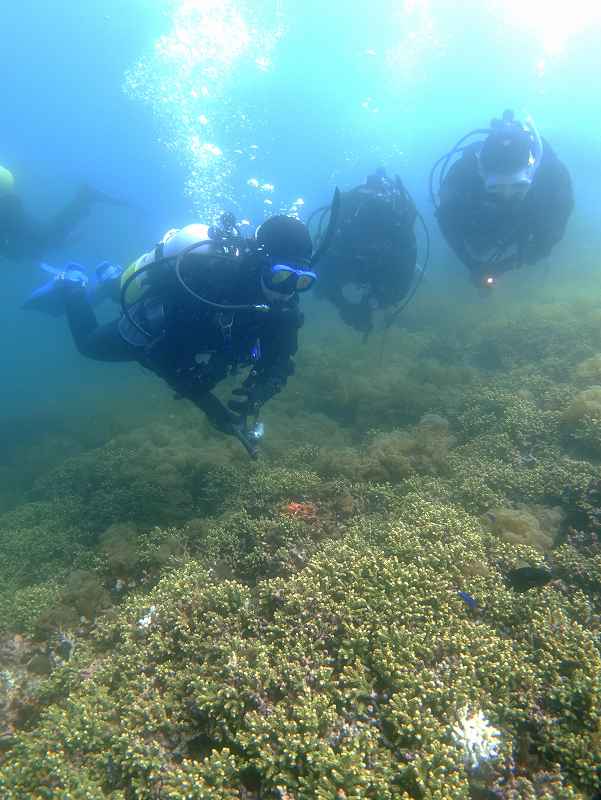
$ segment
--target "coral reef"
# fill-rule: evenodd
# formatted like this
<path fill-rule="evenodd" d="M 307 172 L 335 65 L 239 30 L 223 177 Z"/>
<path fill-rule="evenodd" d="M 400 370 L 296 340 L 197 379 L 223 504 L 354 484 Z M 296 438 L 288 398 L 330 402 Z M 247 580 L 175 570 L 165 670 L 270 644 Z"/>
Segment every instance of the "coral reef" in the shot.
<path fill-rule="evenodd" d="M 361 449 L 347 447 L 343 449 L 322 448 L 317 456 L 315 465 L 318 472 L 327 477 L 336 477 L 343 476 L 353 480 L 397 483 L 416 473 L 427 475 L 445 474 L 448 470 L 448 458 L 453 439 L 449 432 L 449 425 L 446 419 L 438 415 L 430 414 L 423 416 L 418 425 L 408 430 L 395 430 L 384 433 L 372 433 Z"/>
<path fill-rule="evenodd" d="M 192 408 L 165 399 L 157 416 L 104 427 L 93 436 L 55 425 L 37 454 L 12 448 L 0 467 L 7 474 L 23 461 L 23 471 L 6 485 L 0 527 L 0 796 L 9 800 L 39 798 L 113 800 L 398 798 L 402 800 L 592 800 L 601 788 L 601 496 L 597 460 L 601 447 L 601 329 L 598 311 L 588 297 L 548 298 L 458 309 L 422 301 L 390 330 L 380 367 L 380 343 L 374 335 L 364 346 L 335 330 L 309 329 L 296 377 L 264 412 L 267 434 L 261 462 L 249 463 L 237 443 L 212 431 Z M 514 592 L 506 576 L 525 567 L 547 569 L 546 585 Z"/>
<path fill-rule="evenodd" d="M 574 397 L 569 405 L 565 408 L 561 419 L 565 430 L 571 439 L 578 444 L 585 453 L 598 457 L 601 453 L 601 386 L 592 386 L 580 392 Z"/>
<path fill-rule="evenodd" d="M 487 717 L 500 733 L 479 746 L 480 755 L 498 748 L 499 758 L 489 763 L 488 786 L 504 786 L 507 758 L 516 760 L 511 777 L 529 781 L 526 770 L 550 772 L 569 798 L 594 789 L 594 771 L 601 767 L 595 746 L 600 729 L 601 659 L 596 641 L 601 627 L 590 622 L 590 609 L 583 594 L 575 599 L 554 586 L 525 599 L 504 588 L 494 564 L 527 556 L 528 546 L 513 547 L 481 532 L 478 523 L 459 509 L 407 494 L 402 515 L 362 517 L 337 542 L 323 541 L 302 570 L 250 586 L 216 576 L 193 560 L 166 576 L 150 594 L 131 597 L 116 617 L 100 618 L 94 634 L 95 644 L 53 671 L 43 692 L 55 701 L 41 713 L 33 732 L 19 731 L 0 771 L 0 789 L 7 798 L 25 797 L 41 787 L 52 796 L 88 796 L 236 797 L 242 789 L 272 797 L 279 787 L 295 797 L 468 797 L 473 766 L 456 729 L 467 730 L 466 706 Z M 460 567 L 465 550 L 491 567 L 489 577 L 465 577 Z M 461 586 L 485 601 L 481 616 L 472 616 L 455 594 Z M 532 738 L 527 753 L 516 747 L 525 728 Z M 567 674 L 566 659 L 576 664 Z"/>
<path fill-rule="evenodd" d="M 549 552 L 554 544 L 559 532 L 561 524 L 561 512 L 559 508 L 532 507 L 522 506 L 514 508 L 501 508 L 491 509 L 486 516 L 486 521 L 491 530 L 498 536 L 511 543 L 518 544 L 528 544 L 543 553 Z"/>
<path fill-rule="evenodd" d="M 575 366 L 574 371 L 574 377 L 577 381 L 581 381 L 590 387 L 593 384 L 598 386 L 601 381 L 601 354 L 597 354 L 586 359 Z"/>

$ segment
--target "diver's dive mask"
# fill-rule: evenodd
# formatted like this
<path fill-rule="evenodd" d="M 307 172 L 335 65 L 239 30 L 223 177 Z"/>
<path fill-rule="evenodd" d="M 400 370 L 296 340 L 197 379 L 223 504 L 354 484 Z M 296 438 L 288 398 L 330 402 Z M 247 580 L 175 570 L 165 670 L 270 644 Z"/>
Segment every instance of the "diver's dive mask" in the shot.
<path fill-rule="evenodd" d="M 526 164 L 512 171 L 504 171 L 484 166 L 481 150 L 478 156 L 478 166 L 480 174 L 484 182 L 486 193 L 492 198 L 503 201 L 520 200 L 524 198 L 531 186 L 541 161 L 543 152 L 543 143 L 532 119 L 528 118 L 523 126 L 513 120 L 513 114 L 501 121 L 497 121 L 492 131 L 502 135 L 503 129 L 507 128 L 508 142 L 516 129 L 529 133 L 530 145 Z M 511 112 L 505 112 L 506 116 Z"/>
<path fill-rule="evenodd" d="M 513 175 L 483 175 L 486 193 L 492 198 L 503 200 L 519 200 L 523 199 L 531 187 L 532 179 L 529 175 L 527 169 Z"/>
<path fill-rule="evenodd" d="M 317 279 L 316 273 L 310 270 L 280 263 L 277 263 L 270 266 L 264 273 L 263 277 L 266 287 L 272 291 L 287 295 L 290 295 L 296 292 L 300 293 L 305 292 L 311 289 Z"/>

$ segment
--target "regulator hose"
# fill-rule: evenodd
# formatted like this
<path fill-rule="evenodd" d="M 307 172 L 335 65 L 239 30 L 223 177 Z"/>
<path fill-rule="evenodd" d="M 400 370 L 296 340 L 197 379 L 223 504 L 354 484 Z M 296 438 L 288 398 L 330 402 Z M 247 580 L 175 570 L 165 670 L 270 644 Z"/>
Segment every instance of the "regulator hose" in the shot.
<path fill-rule="evenodd" d="M 198 301 L 212 308 L 227 311 L 239 311 L 264 312 L 269 311 L 269 306 L 265 304 L 230 305 L 217 303 L 206 298 L 196 292 L 189 286 L 182 273 L 182 261 L 192 251 L 203 245 L 215 245 L 215 240 L 201 240 L 185 248 L 175 259 L 164 257 L 143 266 L 136 270 L 126 279 L 121 287 L 120 301 L 123 314 L 130 325 L 147 338 L 152 339 L 154 335 L 144 328 L 131 314 L 131 309 L 134 304 L 127 301 L 127 293 L 133 281 L 139 279 L 144 273 L 148 273 L 166 264 L 173 265 L 174 273 L 180 285 L 184 291 Z M 214 253 L 206 254 L 206 258 L 212 261 L 219 260 L 231 263 L 239 256 Z M 149 296 L 150 291 L 148 290 L 134 302 L 138 303 Z"/>

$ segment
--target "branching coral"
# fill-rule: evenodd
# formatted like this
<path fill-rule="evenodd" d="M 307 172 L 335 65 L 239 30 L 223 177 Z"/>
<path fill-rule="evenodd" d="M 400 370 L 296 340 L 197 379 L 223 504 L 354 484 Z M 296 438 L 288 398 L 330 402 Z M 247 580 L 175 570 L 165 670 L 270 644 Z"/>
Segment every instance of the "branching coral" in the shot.
<path fill-rule="evenodd" d="M 15 800 L 51 779 L 54 793 L 74 791 L 75 778 L 99 798 L 110 774 L 111 792 L 132 792 L 149 798 L 166 786 L 183 796 L 206 797 L 212 785 L 215 797 L 230 797 L 244 787 L 266 794 L 282 787 L 294 797 L 331 796 L 430 798 L 467 798 L 470 782 L 463 743 L 457 743 L 456 728 L 464 708 L 479 708 L 503 734 L 506 749 L 525 722 L 536 727 L 536 748 L 542 765 L 561 780 L 569 778 L 586 791 L 599 764 L 593 744 L 599 722 L 601 658 L 585 610 L 552 588 L 524 599 L 504 588 L 492 563 L 490 575 L 466 577 L 461 570 L 464 552 L 486 562 L 488 545 L 476 522 L 457 509 L 408 494 L 402 511 L 386 521 L 366 518 L 353 524 L 342 541 L 323 543 L 299 573 L 285 580 L 276 578 L 248 588 L 233 580 L 216 579 L 193 562 L 171 574 L 148 597 L 132 597 L 115 620 L 100 621 L 97 631 L 99 654 L 112 644 L 93 676 L 71 687 L 69 698 L 44 713 L 35 734 L 22 734 L 0 770 L 0 789 Z M 482 602 L 482 617 L 471 616 L 455 591 L 461 586 Z M 561 675 L 567 652 L 579 663 L 567 687 Z M 138 621 L 153 607 L 152 623 L 141 631 Z M 502 776 L 493 768 L 488 779 L 492 783 Z M 565 797 L 580 796 L 568 784 Z"/>
<path fill-rule="evenodd" d="M 509 542 L 516 544 L 527 544 L 544 553 L 550 551 L 558 534 L 561 522 L 561 513 L 559 509 L 549 509 L 542 507 L 534 507 L 523 506 L 515 508 L 493 508 L 486 514 L 486 523 L 494 533 Z"/>
<path fill-rule="evenodd" d="M 561 419 L 566 433 L 580 448 L 586 454 L 591 454 L 597 458 L 601 453 L 601 386 L 592 386 L 577 394 L 564 410 Z"/>
<path fill-rule="evenodd" d="M 265 411 L 267 437 L 261 462 L 249 464 L 237 442 L 212 431 L 195 411 L 180 403 L 158 420 L 121 433 L 95 450 L 77 452 L 36 479 L 27 501 L 0 519 L 1 613 L 7 643 L 11 628 L 27 634 L 28 669 L 22 686 L 0 670 L 0 690 L 23 707 L 0 756 L 0 795 L 10 800 L 33 797 L 140 798 L 399 798 L 403 800 L 454 800 L 496 796 L 504 800 L 588 800 L 599 787 L 601 715 L 599 504 L 594 482 L 597 436 L 599 317 L 593 306 L 550 303 L 534 308 L 463 309 L 463 317 L 424 305 L 390 332 L 382 368 L 375 336 L 362 348 L 337 333 L 321 348 L 317 327 L 288 388 Z M 503 580 L 508 569 L 545 562 L 555 578 L 544 588 L 517 595 Z M 60 636 L 76 643 L 68 660 L 55 655 Z"/>
<path fill-rule="evenodd" d="M 416 473 L 424 475 L 445 474 L 448 469 L 448 455 L 453 442 L 448 423 L 444 418 L 434 414 L 424 416 L 418 425 L 408 430 L 396 430 L 385 433 L 373 432 L 361 450 L 349 447 L 337 450 L 326 447 L 320 449 L 316 456 L 316 469 L 326 477 L 343 476 L 354 481 L 369 481 L 397 483 Z"/>

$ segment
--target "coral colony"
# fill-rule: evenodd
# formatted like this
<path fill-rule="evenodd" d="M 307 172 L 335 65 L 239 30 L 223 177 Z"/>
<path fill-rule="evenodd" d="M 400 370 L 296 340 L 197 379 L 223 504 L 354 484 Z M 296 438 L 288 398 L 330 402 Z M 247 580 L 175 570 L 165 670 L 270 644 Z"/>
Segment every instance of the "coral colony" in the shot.
<path fill-rule="evenodd" d="M 99 447 L 81 448 L 77 431 L 57 427 L 52 446 L 31 445 L 19 430 L 3 444 L 18 450 L 26 481 L 8 473 L 0 486 L 6 509 L 0 518 L 0 797 L 15 800 L 37 797 L 108 800 L 167 798 L 398 798 L 402 800 L 457 800 L 475 797 L 527 800 L 590 800 L 598 790 L 601 765 L 601 602 L 601 491 L 596 456 L 601 450 L 599 313 L 591 290 L 586 297 L 558 305 L 538 299 L 504 312 L 511 324 L 474 305 L 440 319 L 440 306 L 425 299 L 389 337 L 387 358 L 380 369 L 375 338 L 358 351 L 350 336 L 308 330 L 293 388 L 266 410 L 262 460 L 251 464 L 237 446 L 212 432 L 193 409 L 177 403 L 171 413 L 133 420 L 117 434 L 110 415 L 96 419 Z"/>

